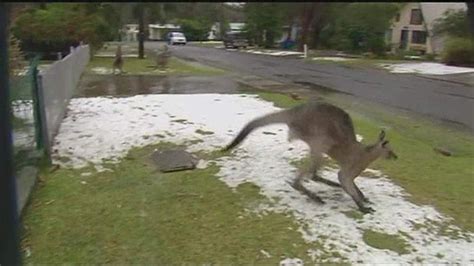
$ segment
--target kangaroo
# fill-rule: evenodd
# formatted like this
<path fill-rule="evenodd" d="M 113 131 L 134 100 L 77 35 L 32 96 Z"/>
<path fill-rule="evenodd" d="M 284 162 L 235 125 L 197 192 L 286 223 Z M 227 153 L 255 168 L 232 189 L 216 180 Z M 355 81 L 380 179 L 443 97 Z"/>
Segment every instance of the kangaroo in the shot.
<path fill-rule="evenodd" d="M 312 199 L 320 203 L 325 203 L 322 199 L 304 187 L 301 183 L 307 179 L 308 175 L 312 175 L 312 180 L 324 183 L 331 186 L 340 187 L 352 197 L 361 212 L 365 213 L 374 212 L 372 208 L 363 205 L 370 202 L 355 184 L 354 179 L 372 162 L 381 157 L 388 159 L 394 159 L 398 158 L 389 145 L 389 141 L 385 139 L 385 131 L 381 131 L 376 142 L 370 145 L 365 145 L 357 141 L 352 120 L 347 112 L 336 106 L 321 102 L 310 102 L 293 108 L 276 112 L 254 119 L 244 127 L 230 144 L 222 150 L 226 151 L 231 150 L 244 140 L 251 132 L 257 128 L 272 124 L 281 123 L 287 124 L 289 128 L 288 141 L 299 139 L 307 143 L 310 149 L 311 163 L 308 169 L 302 170 L 290 185 L 294 188 L 302 192 Z M 338 174 L 339 183 L 328 180 L 318 176 L 317 172 L 323 158 L 322 154 L 326 154 L 337 162 L 340 167 Z"/>
<path fill-rule="evenodd" d="M 168 59 L 170 55 L 168 45 L 164 44 L 162 50 L 156 53 L 155 59 L 156 67 L 154 68 L 159 69 L 166 69 L 166 68 L 168 64 Z"/>
<path fill-rule="evenodd" d="M 118 45 L 116 52 L 115 59 L 113 63 L 113 74 L 115 74 L 115 70 L 118 69 L 120 74 L 122 74 L 123 70 L 122 72 L 123 61 L 122 54 L 121 45 Z"/>

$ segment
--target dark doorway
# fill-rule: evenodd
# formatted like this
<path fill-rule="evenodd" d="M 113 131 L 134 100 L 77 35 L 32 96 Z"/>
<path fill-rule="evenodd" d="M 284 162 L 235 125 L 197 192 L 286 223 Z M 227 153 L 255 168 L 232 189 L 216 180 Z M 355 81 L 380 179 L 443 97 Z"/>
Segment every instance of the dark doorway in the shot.
<path fill-rule="evenodd" d="M 401 32 L 400 45 L 400 49 L 404 49 L 403 50 L 407 48 L 408 40 L 408 30 L 402 30 Z"/>

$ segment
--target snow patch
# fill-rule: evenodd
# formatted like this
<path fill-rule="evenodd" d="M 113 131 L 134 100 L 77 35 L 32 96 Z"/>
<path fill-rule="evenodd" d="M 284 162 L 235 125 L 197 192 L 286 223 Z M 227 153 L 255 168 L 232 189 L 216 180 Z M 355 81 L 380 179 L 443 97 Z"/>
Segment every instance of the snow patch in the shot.
<path fill-rule="evenodd" d="M 377 64 L 393 73 L 413 73 L 435 75 L 460 74 L 461 73 L 470 73 L 474 72 L 474 68 L 464 67 L 448 66 L 443 64 L 437 63 L 404 63 L 400 64 Z"/>
<path fill-rule="evenodd" d="M 280 261 L 279 265 L 282 266 L 302 266 L 304 265 L 302 260 L 298 258 L 287 258 L 281 261 Z"/>
<path fill-rule="evenodd" d="M 221 168 L 217 176 L 230 187 L 234 188 L 243 183 L 250 182 L 260 187 L 260 192 L 273 203 L 255 209 L 263 215 L 269 212 L 292 213 L 300 226 L 298 230 L 307 242 L 322 245 L 324 250 L 335 250 L 350 261 L 360 261 L 373 264 L 386 263 L 408 264 L 417 262 L 418 257 L 423 259 L 423 263 L 449 263 L 472 264 L 474 260 L 473 233 L 461 233 L 459 228 L 448 224 L 448 230 L 459 233 L 462 237 L 454 238 L 437 234 L 441 227 L 451 222 L 451 218 L 444 216 L 428 205 L 416 205 L 406 199 L 408 194 L 379 171 L 380 178 L 357 178 L 356 182 L 365 195 L 373 202 L 375 213 L 353 218 L 347 212 L 358 212 L 352 199 L 340 189 L 309 181 L 304 185 L 327 201 L 324 205 L 317 204 L 292 188 L 287 182 L 295 179 L 297 169 L 289 162 L 304 158 L 308 152 L 308 147 L 301 141 L 287 142 L 288 127 L 282 125 L 272 125 L 254 131 L 241 145 L 232 152 L 233 157 L 222 157 L 212 161 Z M 100 170 L 111 170 L 102 168 L 102 162 L 119 162 L 132 147 L 138 147 L 163 141 L 179 144 L 192 143 L 194 139 L 202 141 L 188 146 L 188 151 L 212 151 L 222 147 L 233 139 L 236 133 L 251 119 L 280 109 L 254 95 L 236 95 L 201 94 L 197 95 L 141 95 L 125 98 L 77 98 L 71 100 L 68 114 L 59 130 L 53 150 L 57 150 L 57 155 L 70 158 L 69 162 L 53 161 L 61 166 L 79 168 L 92 163 Z M 368 229 L 390 234 L 399 234 L 412 248 L 411 253 L 400 255 L 392 251 L 373 248 L 363 241 L 363 232 Z M 324 178 L 337 181 L 337 170 L 327 167 L 319 173 Z M 198 129 L 215 132 L 209 136 L 196 133 Z M 172 123 L 177 119 L 185 119 L 193 124 Z M 316 258 L 319 253 L 312 248 L 307 252 Z M 332 258 L 330 262 L 342 262 L 337 258 Z M 264 130 L 275 134 L 263 134 Z M 416 224 L 426 225 L 421 227 Z"/>
<path fill-rule="evenodd" d="M 91 71 L 97 74 L 105 75 L 112 74 L 113 74 L 113 70 L 112 68 L 100 67 L 95 67 L 91 69 Z"/>
<path fill-rule="evenodd" d="M 276 56 L 282 56 L 297 55 L 301 55 L 304 53 L 292 51 L 272 51 L 268 50 L 264 51 L 254 50 L 244 50 L 244 52 L 256 54 L 260 54 Z"/>
<path fill-rule="evenodd" d="M 350 58 L 338 57 L 313 57 L 312 60 L 318 60 L 335 61 L 349 61 L 354 60 Z"/>
<path fill-rule="evenodd" d="M 116 56 L 116 54 L 114 53 L 99 53 L 95 55 L 94 56 L 94 57 L 111 58 L 115 58 Z M 122 58 L 138 58 L 138 55 L 134 54 L 122 54 Z"/>

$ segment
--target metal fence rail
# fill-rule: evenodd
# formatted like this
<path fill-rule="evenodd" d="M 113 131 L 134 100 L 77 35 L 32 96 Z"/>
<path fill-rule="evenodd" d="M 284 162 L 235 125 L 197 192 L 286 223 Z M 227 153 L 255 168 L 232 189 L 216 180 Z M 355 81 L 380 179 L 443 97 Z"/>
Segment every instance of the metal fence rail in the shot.
<path fill-rule="evenodd" d="M 34 160 L 38 158 L 39 153 L 38 132 L 40 125 L 35 116 L 35 107 L 34 109 L 35 97 L 34 92 L 36 88 L 35 79 L 35 70 L 38 64 L 38 58 L 34 58 L 24 70 L 18 73 L 14 73 L 10 78 L 10 96 L 11 106 L 13 150 L 15 169 L 21 169 L 22 167 L 34 164 Z"/>
<path fill-rule="evenodd" d="M 47 148 L 51 147 L 50 143 L 58 132 L 62 120 L 66 113 L 67 106 L 76 88 L 80 78 L 84 70 L 90 59 L 90 50 L 89 45 L 82 45 L 75 48 L 71 48 L 71 53 L 63 59 L 57 61 L 47 69 L 41 72 L 38 80 L 39 88 L 39 100 L 44 109 L 45 131 L 45 144 Z"/>
<path fill-rule="evenodd" d="M 19 214 L 23 208 L 36 182 L 39 160 L 43 158 L 50 160 L 53 137 L 57 134 L 62 120 L 66 113 L 68 102 L 73 95 L 80 78 L 90 58 L 89 45 L 82 45 L 76 48 L 71 48 L 71 53 L 63 59 L 55 62 L 46 69 L 38 73 L 39 55 L 33 59 L 25 69 L 17 71 L 10 76 L 10 94 L 12 130 L 14 175 L 16 178 Z"/>

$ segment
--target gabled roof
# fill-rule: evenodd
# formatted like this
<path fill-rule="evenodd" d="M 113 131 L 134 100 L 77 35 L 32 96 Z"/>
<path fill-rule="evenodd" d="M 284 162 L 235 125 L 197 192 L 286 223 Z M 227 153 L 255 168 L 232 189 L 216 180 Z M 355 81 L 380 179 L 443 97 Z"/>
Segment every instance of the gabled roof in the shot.
<path fill-rule="evenodd" d="M 241 22 L 237 23 L 238 22 L 234 23 L 229 23 L 229 27 L 232 29 L 242 29 L 245 25 L 245 23 L 239 23 Z"/>
<path fill-rule="evenodd" d="M 165 29 L 180 29 L 180 26 L 179 25 L 169 24 L 150 24 L 148 25 L 150 28 Z"/>
<path fill-rule="evenodd" d="M 425 24 L 430 32 L 433 28 L 433 25 L 436 19 L 442 18 L 445 12 L 450 9 L 457 10 L 467 10 L 466 3 L 462 2 L 420 2 L 420 4 Z"/>

